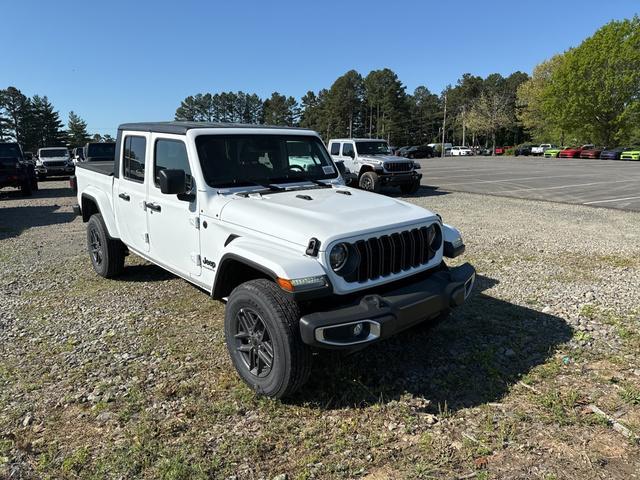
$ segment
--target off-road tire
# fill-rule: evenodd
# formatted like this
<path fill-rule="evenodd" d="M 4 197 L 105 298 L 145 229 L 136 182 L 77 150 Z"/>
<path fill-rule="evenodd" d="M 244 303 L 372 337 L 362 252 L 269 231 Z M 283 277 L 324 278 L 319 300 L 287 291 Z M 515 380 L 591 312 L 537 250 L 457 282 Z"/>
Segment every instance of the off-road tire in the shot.
<path fill-rule="evenodd" d="M 420 187 L 420 182 L 417 180 L 415 180 L 410 183 L 408 183 L 400 185 L 401 192 L 404 194 L 413 194 L 417 192 Z"/>
<path fill-rule="evenodd" d="M 377 193 L 381 190 L 380 180 L 379 176 L 375 172 L 367 171 L 362 174 L 359 180 L 359 187 L 364 190 L 373 192 Z"/>
<path fill-rule="evenodd" d="M 225 334 L 228 351 L 233 364 L 243 381 L 259 395 L 277 398 L 289 396 L 301 387 L 307 380 L 310 374 L 312 361 L 311 349 L 302 341 L 299 329 L 300 312 L 297 303 L 284 292 L 274 282 L 264 279 L 247 281 L 235 288 L 229 297 L 225 312 Z M 267 332 L 273 354 L 271 367 L 266 375 L 261 377 L 251 371 L 242 352 L 238 350 L 241 340 L 239 340 L 240 312 L 248 310 L 258 315 Z"/>
<path fill-rule="evenodd" d="M 31 181 L 27 178 L 22 184 L 20 188 L 22 196 L 31 196 L 33 192 Z"/>
<path fill-rule="evenodd" d="M 93 214 L 89 220 L 87 227 L 87 246 L 92 264 L 95 271 L 101 276 L 105 278 L 112 278 L 122 273 L 124 266 L 125 248 L 120 240 L 110 238 L 108 232 L 101 214 Z"/>

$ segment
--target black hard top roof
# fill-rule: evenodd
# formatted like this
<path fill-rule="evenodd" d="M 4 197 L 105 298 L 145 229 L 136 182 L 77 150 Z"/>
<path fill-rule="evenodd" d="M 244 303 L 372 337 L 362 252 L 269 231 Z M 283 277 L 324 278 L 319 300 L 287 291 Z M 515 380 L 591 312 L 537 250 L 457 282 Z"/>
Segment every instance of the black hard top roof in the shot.
<path fill-rule="evenodd" d="M 152 122 L 130 123 L 121 124 L 118 128 L 119 130 L 138 131 L 163 133 L 180 134 L 185 134 L 188 130 L 195 129 L 227 128 L 260 129 L 275 129 L 298 130 L 309 130 L 293 127 L 288 127 L 267 125 L 251 124 L 229 123 L 199 122 L 179 121 L 171 121 L 167 122 Z"/>

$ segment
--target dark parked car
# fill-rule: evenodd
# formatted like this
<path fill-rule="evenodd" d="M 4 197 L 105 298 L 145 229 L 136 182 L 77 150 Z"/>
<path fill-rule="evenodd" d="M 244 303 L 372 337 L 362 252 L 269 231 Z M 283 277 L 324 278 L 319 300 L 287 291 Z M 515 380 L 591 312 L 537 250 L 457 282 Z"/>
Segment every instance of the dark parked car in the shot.
<path fill-rule="evenodd" d="M 406 150 L 402 156 L 412 159 L 427 158 L 432 158 L 435 153 L 433 148 L 427 145 L 423 145 L 421 146 L 414 146 L 410 147 Z"/>
<path fill-rule="evenodd" d="M 399 156 L 405 156 L 406 151 L 410 148 L 412 147 L 408 146 L 405 146 L 397 149 L 394 153 L 394 155 Z"/>
<path fill-rule="evenodd" d="M 600 154 L 600 159 L 617 160 L 619 160 L 622 153 L 625 149 L 625 147 L 615 147 L 617 148 L 607 149 L 603 150 Z"/>
<path fill-rule="evenodd" d="M 515 147 L 514 151 L 514 155 L 517 156 L 521 155 L 526 156 L 528 156 L 532 154 L 532 148 L 537 145 L 528 144 L 525 144 Z"/>
<path fill-rule="evenodd" d="M 19 144 L 15 143 L 0 143 L 0 188 L 9 187 L 19 188 L 23 195 L 31 195 L 33 191 L 38 189 L 37 177 L 33 165 L 25 160 Z"/>

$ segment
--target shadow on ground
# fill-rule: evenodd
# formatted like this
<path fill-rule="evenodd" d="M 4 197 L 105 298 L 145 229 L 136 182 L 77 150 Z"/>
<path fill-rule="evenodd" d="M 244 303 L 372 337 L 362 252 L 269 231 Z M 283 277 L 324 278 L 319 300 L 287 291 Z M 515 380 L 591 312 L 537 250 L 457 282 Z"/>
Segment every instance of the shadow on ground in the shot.
<path fill-rule="evenodd" d="M 174 274 L 154 264 L 146 263 L 147 264 L 133 265 L 127 265 L 121 274 L 114 278 L 115 281 L 130 282 L 143 282 L 166 281 L 176 277 Z"/>
<path fill-rule="evenodd" d="M 428 410 L 435 413 L 445 408 L 451 411 L 501 400 L 512 384 L 553 355 L 554 349 L 571 338 L 573 331 L 563 319 L 491 297 L 480 292 L 492 284 L 493 280 L 479 277 L 479 287 L 465 305 L 459 309 L 448 319 L 432 328 L 422 325 L 347 357 L 319 356 L 309 382 L 292 401 L 296 403 L 310 403 L 322 408 L 332 409 L 396 400 L 406 393 L 429 400 Z"/>
<path fill-rule="evenodd" d="M 429 186 L 421 185 L 417 192 L 413 194 L 403 194 L 398 187 L 384 187 L 380 193 L 392 197 L 408 197 L 412 198 L 429 197 L 446 195 L 452 192 L 439 190 L 439 187 L 435 186 Z"/>
<path fill-rule="evenodd" d="M 30 228 L 60 224 L 71 222 L 75 217 L 74 213 L 67 211 L 60 211 L 61 206 L 55 205 L 49 205 L 47 206 L 25 206 L 5 208 L 0 208 L 0 238 L 9 238 L 18 236 L 24 231 Z"/>

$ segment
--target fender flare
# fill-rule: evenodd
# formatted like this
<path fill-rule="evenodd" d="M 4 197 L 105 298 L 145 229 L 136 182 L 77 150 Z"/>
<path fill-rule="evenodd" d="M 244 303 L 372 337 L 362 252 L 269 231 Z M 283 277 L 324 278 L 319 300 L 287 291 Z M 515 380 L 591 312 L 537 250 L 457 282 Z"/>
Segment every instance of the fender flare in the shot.
<path fill-rule="evenodd" d="M 120 238 L 118 229 L 115 220 L 114 212 L 110 202 L 106 194 L 102 191 L 96 188 L 89 186 L 80 194 L 81 200 L 87 199 L 95 204 L 98 211 L 102 215 L 104 223 L 107 228 L 107 232 L 111 238 L 117 239 Z"/>

